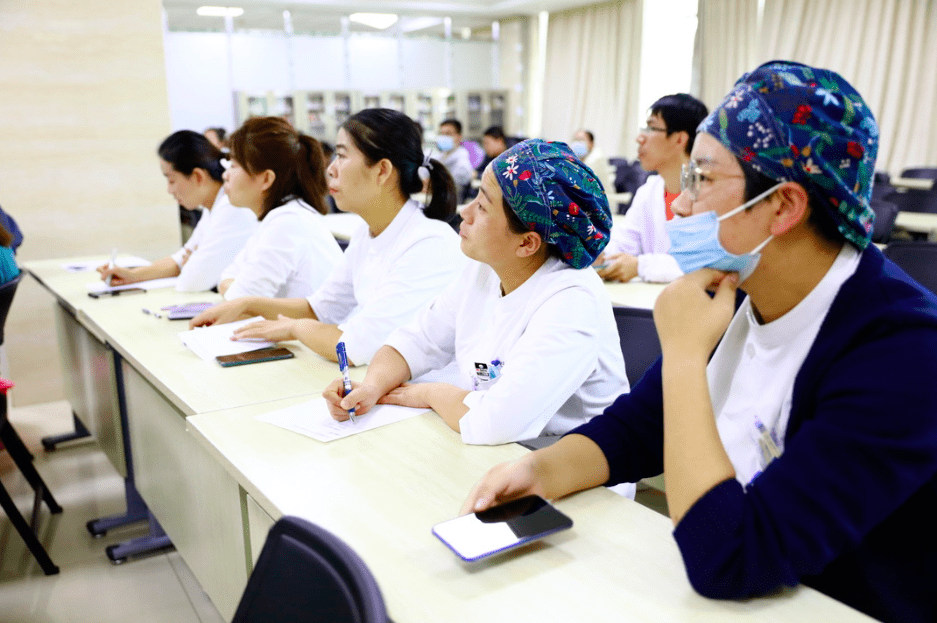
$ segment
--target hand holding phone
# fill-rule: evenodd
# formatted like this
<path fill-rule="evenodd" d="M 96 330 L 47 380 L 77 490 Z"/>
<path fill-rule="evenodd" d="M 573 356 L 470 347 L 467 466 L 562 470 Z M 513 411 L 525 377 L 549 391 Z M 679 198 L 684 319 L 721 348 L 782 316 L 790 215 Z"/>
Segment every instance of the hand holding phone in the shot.
<path fill-rule="evenodd" d="M 222 367 L 229 367 L 254 363 L 292 358 L 295 355 L 289 350 L 282 347 L 269 347 L 266 348 L 230 355 L 217 356 L 216 359 Z"/>
<path fill-rule="evenodd" d="M 571 528 L 573 521 L 542 498 L 533 494 L 475 513 L 471 513 L 433 526 L 433 534 L 465 561 L 471 562 L 533 542 L 554 533 Z"/>

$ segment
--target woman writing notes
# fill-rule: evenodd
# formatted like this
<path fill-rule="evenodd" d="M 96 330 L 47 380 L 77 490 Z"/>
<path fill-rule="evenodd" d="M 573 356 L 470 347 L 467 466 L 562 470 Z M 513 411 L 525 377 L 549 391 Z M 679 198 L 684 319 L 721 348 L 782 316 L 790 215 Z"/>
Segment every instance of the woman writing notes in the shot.
<path fill-rule="evenodd" d="M 654 314 L 664 356 L 629 394 L 549 448 L 493 468 L 472 491 L 463 510 L 472 511 L 531 492 L 553 499 L 592 486 L 633 480 L 665 471 L 669 509 L 689 579 L 698 592 L 715 598 L 748 598 L 802 582 L 882 620 L 904 622 L 937 620 L 937 535 L 932 527 L 937 500 L 937 396 L 933 378 L 937 363 L 937 300 L 869 244 L 872 217 L 869 201 L 878 142 L 878 126 L 863 99 L 839 74 L 794 63 L 771 62 L 744 76 L 719 107 L 702 123 L 674 210 L 682 217 L 668 226 L 673 252 L 685 274 L 660 294 Z M 735 310 L 737 286 L 748 296 Z"/>
<path fill-rule="evenodd" d="M 226 190 L 233 204 L 249 208 L 260 222 L 260 226 L 231 264 L 221 274 L 219 291 L 228 300 L 249 296 L 282 297 L 304 296 L 320 286 L 342 258 L 341 249 L 328 229 L 322 216 L 327 210 L 324 200 L 325 178 L 321 149 L 315 138 L 299 134 L 283 119 L 276 117 L 258 117 L 247 120 L 230 138 L 231 152 L 230 165 L 224 176 Z"/>
<path fill-rule="evenodd" d="M 348 409 L 355 408 L 358 415 L 364 415 L 377 402 L 434 409 L 453 430 L 460 432 L 464 443 L 497 444 L 563 433 L 599 413 L 620 394 L 629 391 L 612 306 L 600 278 L 588 268 L 607 242 L 611 218 L 605 195 L 590 169 L 581 163 L 565 144 L 528 140 L 499 155 L 484 172 L 478 197 L 462 211 L 461 249 L 472 260 L 459 278 L 409 325 L 393 333 L 371 362 L 365 380 L 344 398 L 340 383 L 334 383 L 323 393 L 335 419 L 346 420 Z M 459 384 L 435 383 L 401 384 L 454 362 L 458 364 Z"/>
<path fill-rule="evenodd" d="M 420 135 L 414 122 L 401 113 L 387 109 L 366 109 L 350 117 L 338 132 L 335 159 L 328 169 L 328 187 L 340 210 L 359 214 L 365 222 L 354 235 L 337 266 L 320 287 L 279 299 L 253 296 L 231 300 L 205 311 L 190 322 L 192 327 L 262 315 L 270 320 L 242 327 L 235 335 L 244 338 L 260 337 L 277 341 L 297 339 L 325 358 L 335 362 L 337 341 L 344 340 L 351 364 L 366 364 L 393 329 L 410 321 L 416 313 L 457 276 L 463 264 L 456 235 L 446 222 L 455 211 L 456 198 L 453 180 L 439 162 L 423 158 Z M 408 196 L 421 190 L 420 168 L 428 169 L 432 196 L 426 209 Z"/>
<path fill-rule="evenodd" d="M 222 272 L 233 260 L 257 226 L 256 216 L 249 209 L 232 206 L 222 186 L 224 169 L 221 162 L 222 154 L 202 135 L 193 131 L 183 130 L 170 135 L 160 146 L 158 150 L 160 168 L 167 181 L 167 190 L 179 204 L 190 210 L 203 206 L 202 215 L 191 236 L 184 246 L 171 256 L 156 261 L 146 267 L 126 268 L 106 265 L 98 268 L 104 280 L 111 278 L 111 285 L 121 285 L 154 279 L 178 276 L 175 288 L 180 291 L 202 291 L 216 287 Z"/>

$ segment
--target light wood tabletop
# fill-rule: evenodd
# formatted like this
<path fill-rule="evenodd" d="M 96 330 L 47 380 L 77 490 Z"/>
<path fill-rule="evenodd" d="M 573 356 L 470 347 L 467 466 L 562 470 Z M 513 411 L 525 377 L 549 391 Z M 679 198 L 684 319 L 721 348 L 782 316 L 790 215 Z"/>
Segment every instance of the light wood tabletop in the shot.
<path fill-rule="evenodd" d="M 688 583 L 669 519 L 601 487 L 557 501 L 558 508 L 575 520 L 574 528 L 527 547 L 476 563 L 463 563 L 430 533 L 433 525 L 456 516 L 472 485 L 494 464 L 522 456 L 527 451 L 519 446 L 468 446 L 432 412 L 337 441 L 323 443 L 254 419 L 256 415 L 305 400 L 293 399 L 186 418 L 190 431 L 273 521 L 285 514 L 300 516 L 326 528 L 348 543 L 366 562 L 379 583 L 392 618 L 398 622 L 447 621 L 719 621 L 857 621 L 869 618 L 809 588 L 789 589 L 773 597 L 742 602 L 708 600 L 696 594 Z M 254 539 L 262 538 L 262 533 L 250 528 Z"/>

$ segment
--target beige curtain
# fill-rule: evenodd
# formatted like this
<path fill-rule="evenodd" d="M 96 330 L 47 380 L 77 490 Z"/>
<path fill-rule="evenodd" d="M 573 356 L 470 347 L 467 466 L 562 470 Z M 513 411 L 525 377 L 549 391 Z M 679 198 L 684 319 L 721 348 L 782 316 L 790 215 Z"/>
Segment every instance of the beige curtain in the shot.
<path fill-rule="evenodd" d="M 910 166 L 937 166 L 937 116 L 933 111 L 937 93 L 937 2 L 924 0 L 765 0 L 755 53 L 749 67 L 741 69 L 735 43 L 728 34 L 722 39 L 705 35 L 719 28 L 720 14 L 712 9 L 712 5 L 735 4 L 732 0 L 700 0 L 699 17 L 703 43 L 697 50 L 697 63 L 701 70 L 700 85 L 706 89 L 726 73 L 742 73 L 762 62 L 775 59 L 791 60 L 831 69 L 840 73 L 863 95 L 879 123 L 881 134 L 877 167 L 895 174 Z M 709 97 L 708 90 L 701 90 L 705 97 Z M 724 82 L 726 92 L 732 84 Z"/>
<path fill-rule="evenodd" d="M 698 24 L 694 54 L 692 93 L 706 104 L 710 109 L 719 104 L 741 75 L 756 65 L 758 36 L 758 0 L 698 0 Z"/>
<path fill-rule="evenodd" d="M 632 145 L 636 137 L 635 120 L 637 116 L 642 21 L 641 0 L 625 0 L 551 15 L 548 28 L 543 109 L 543 136 L 548 139 L 570 141 L 576 129 L 584 127 L 595 133 L 596 143 L 609 156 L 625 153 L 625 145 Z"/>

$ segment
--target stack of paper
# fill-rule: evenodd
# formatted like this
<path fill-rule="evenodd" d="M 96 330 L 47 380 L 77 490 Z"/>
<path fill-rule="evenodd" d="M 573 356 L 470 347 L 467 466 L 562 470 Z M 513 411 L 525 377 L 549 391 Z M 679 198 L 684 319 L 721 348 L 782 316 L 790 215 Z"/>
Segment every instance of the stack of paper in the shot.
<path fill-rule="evenodd" d="M 86 286 L 89 292 L 104 293 L 124 290 L 138 288 L 149 291 L 155 289 L 174 287 L 178 277 L 172 277 L 138 282 L 130 284 L 115 286 L 109 286 L 103 281 L 90 282 Z"/>
<path fill-rule="evenodd" d="M 202 327 L 178 333 L 184 344 L 204 360 L 214 362 L 217 356 L 237 354 L 274 346 L 274 342 L 263 340 L 244 340 L 236 341 L 231 339 L 236 329 L 247 324 L 264 320 L 261 315 L 250 319 L 224 324 L 218 324 L 207 327 Z"/>
<path fill-rule="evenodd" d="M 427 409 L 403 407 L 394 405 L 376 405 L 364 415 L 358 417 L 356 422 L 347 421 L 341 422 L 335 420 L 331 417 L 324 399 L 319 397 L 310 401 L 257 416 L 257 420 L 273 424 L 280 427 L 324 442 L 328 442 L 397 422 L 427 412 Z"/>
<path fill-rule="evenodd" d="M 97 267 L 108 264 L 99 260 L 90 260 L 88 261 L 70 262 L 61 265 L 68 272 L 83 272 L 95 270 Z M 134 257 L 125 257 L 117 259 L 115 263 L 118 267 L 130 268 L 146 266 L 150 265 L 150 262 L 142 258 L 133 256 Z"/>

